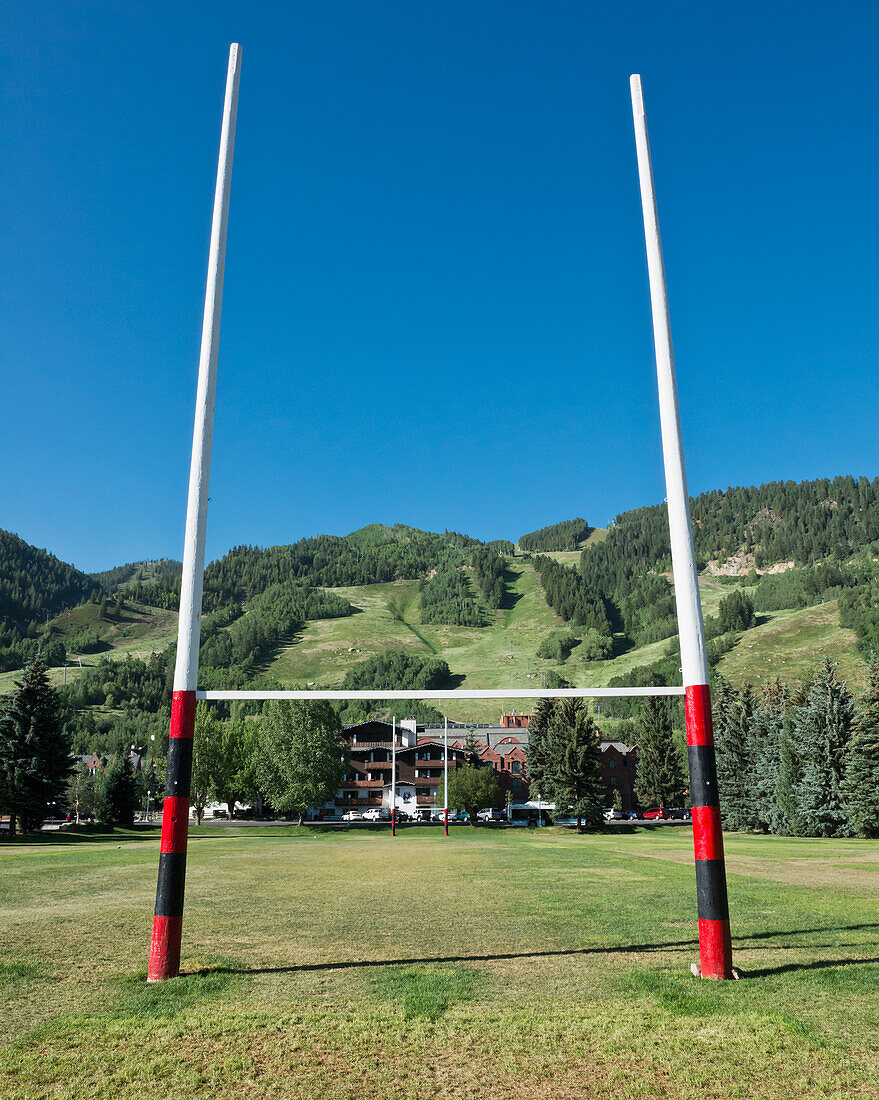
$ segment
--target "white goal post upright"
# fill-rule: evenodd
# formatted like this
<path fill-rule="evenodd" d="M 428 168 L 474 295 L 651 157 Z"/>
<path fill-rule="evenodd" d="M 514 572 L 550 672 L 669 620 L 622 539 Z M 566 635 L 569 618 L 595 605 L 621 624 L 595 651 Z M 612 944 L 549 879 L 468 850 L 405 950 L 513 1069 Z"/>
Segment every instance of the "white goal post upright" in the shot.
<path fill-rule="evenodd" d="M 681 653 L 696 873 L 701 975 L 706 978 L 725 979 L 733 977 L 727 890 L 717 787 L 707 660 L 685 469 L 665 273 L 641 80 L 639 75 L 631 75 L 630 82 L 653 323 L 670 539 Z"/>
<path fill-rule="evenodd" d="M 207 514 L 216 377 L 227 230 L 241 60 L 241 47 L 235 43 L 230 46 L 210 244 L 187 508 L 175 671 L 156 901 L 148 973 L 149 982 L 176 976 L 179 972 L 193 740 L 195 717 Z"/>

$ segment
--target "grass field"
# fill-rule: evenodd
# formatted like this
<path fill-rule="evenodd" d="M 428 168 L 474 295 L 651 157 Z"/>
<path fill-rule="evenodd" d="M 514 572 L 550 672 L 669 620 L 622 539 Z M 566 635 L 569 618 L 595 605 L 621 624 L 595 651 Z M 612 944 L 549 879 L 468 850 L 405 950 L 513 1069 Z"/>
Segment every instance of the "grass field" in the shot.
<path fill-rule="evenodd" d="M 690 828 L 642 829 L 583 837 L 558 829 L 514 833 L 462 828 L 446 840 L 434 829 L 345 833 L 269 828 L 195 830 L 190 848 L 182 978 L 156 987 L 144 983 L 157 857 L 157 836 L 132 833 L 0 845 L 0 980 L 4 996 L 4 1043 L 0 1057 L 0 1095 L 6 1100 L 32 1098 L 255 1097 L 317 1100 L 547 1097 L 553 1100 L 594 1097 L 876 1097 L 879 1093 L 879 921 L 876 911 L 879 842 L 727 837 L 735 962 L 746 972 L 742 982 L 702 983 L 688 973 L 697 956 Z"/>

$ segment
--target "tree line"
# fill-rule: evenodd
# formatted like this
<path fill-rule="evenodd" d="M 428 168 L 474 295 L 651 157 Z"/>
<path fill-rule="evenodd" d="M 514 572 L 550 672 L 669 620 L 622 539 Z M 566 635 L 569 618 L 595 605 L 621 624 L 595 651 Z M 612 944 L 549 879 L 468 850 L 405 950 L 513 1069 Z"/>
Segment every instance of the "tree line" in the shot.
<path fill-rule="evenodd" d="M 750 686 L 737 690 L 718 676 L 713 708 L 722 821 L 726 828 L 796 836 L 879 836 L 879 661 L 870 661 L 868 689 L 858 704 L 848 686 L 839 679 L 835 666 L 826 656 L 810 682 L 792 691 L 778 680 L 766 686 L 758 697 Z"/>
<path fill-rule="evenodd" d="M 602 595 L 588 583 L 581 573 L 565 566 L 546 556 L 536 556 L 532 560 L 541 582 L 547 603 L 562 619 L 575 625 L 593 629 L 604 635 L 611 635 L 613 631 L 606 603 Z"/>
<path fill-rule="evenodd" d="M 570 551 L 578 549 L 594 529 L 582 517 L 560 522 L 520 536 L 518 543 L 524 551 L 542 553 L 553 551 Z"/>

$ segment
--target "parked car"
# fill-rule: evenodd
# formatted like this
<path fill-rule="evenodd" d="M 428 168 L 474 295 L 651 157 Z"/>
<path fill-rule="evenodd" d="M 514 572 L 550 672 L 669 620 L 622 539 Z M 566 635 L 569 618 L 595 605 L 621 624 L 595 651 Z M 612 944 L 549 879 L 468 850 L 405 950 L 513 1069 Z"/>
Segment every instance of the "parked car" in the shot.
<path fill-rule="evenodd" d="M 641 817 L 646 820 L 664 819 L 664 810 L 660 807 L 652 807 L 642 812 Z"/>
<path fill-rule="evenodd" d="M 367 810 L 362 814 L 362 819 L 369 821 L 390 821 L 390 811 L 384 808 L 379 808 L 375 807 Z"/>
<path fill-rule="evenodd" d="M 689 811 L 683 807 L 674 807 L 672 808 L 667 808 L 665 812 L 666 819 L 677 820 L 686 820 L 690 815 Z"/>
<path fill-rule="evenodd" d="M 419 822 L 430 822 L 432 815 L 431 808 L 423 807 L 417 809 L 415 813 L 415 820 Z"/>
<path fill-rule="evenodd" d="M 609 822 L 613 820 L 623 820 L 627 817 L 622 809 L 611 808 L 604 809 L 603 814 L 603 818 L 605 822 Z"/>
<path fill-rule="evenodd" d="M 506 821 L 506 814 L 504 810 L 490 808 L 486 808 L 477 812 L 477 818 L 482 821 L 487 822 L 501 822 Z"/>
<path fill-rule="evenodd" d="M 342 820 L 346 822 L 356 821 L 360 821 L 364 819 L 363 815 L 358 810 L 349 810 L 342 814 Z"/>

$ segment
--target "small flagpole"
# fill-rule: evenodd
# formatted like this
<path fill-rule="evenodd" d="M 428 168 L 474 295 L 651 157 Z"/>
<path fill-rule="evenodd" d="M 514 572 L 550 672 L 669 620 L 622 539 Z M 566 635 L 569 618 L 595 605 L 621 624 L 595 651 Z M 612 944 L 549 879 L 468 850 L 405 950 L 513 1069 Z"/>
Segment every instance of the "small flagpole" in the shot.
<path fill-rule="evenodd" d="M 391 819 L 391 835 L 396 836 L 396 717 L 393 715 L 392 724 L 392 796 Z"/>
<path fill-rule="evenodd" d="M 444 723 L 444 835 L 448 837 L 448 720 L 446 716 Z"/>

